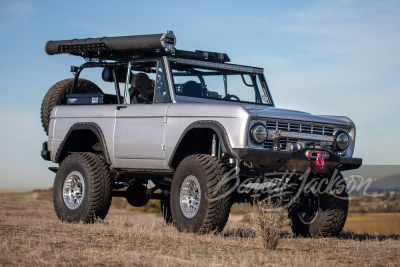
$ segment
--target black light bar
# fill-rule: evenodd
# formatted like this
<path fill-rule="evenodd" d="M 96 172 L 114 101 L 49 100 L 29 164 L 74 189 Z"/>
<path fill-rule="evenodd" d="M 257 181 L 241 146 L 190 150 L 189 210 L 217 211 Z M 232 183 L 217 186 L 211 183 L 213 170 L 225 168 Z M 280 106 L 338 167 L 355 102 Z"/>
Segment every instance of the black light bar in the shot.
<path fill-rule="evenodd" d="M 48 41 L 45 46 L 45 52 L 50 55 L 59 54 L 68 54 L 84 56 L 100 54 L 105 52 L 107 54 L 115 52 L 118 54 L 124 53 L 131 54 L 130 52 L 146 50 L 163 50 L 169 53 L 173 53 L 175 49 L 176 39 L 172 31 L 168 31 L 163 34 L 144 35 L 130 36 L 112 37 L 94 38 L 78 39 L 55 41 Z"/>
<path fill-rule="evenodd" d="M 214 52 L 202 51 L 198 50 L 194 51 L 176 50 L 175 55 L 176 57 L 189 58 L 203 60 L 215 62 L 220 62 L 224 63 L 225 62 L 230 62 L 230 59 L 227 54 Z"/>
<path fill-rule="evenodd" d="M 163 34 L 128 36 L 95 38 L 77 39 L 54 41 L 48 41 L 45 46 L 45 51 L 48 55 L 65 54 L 81 56 L 87 59 L 100 59 L 120 61 L 140 57 L 169 56 L 223 63 L 231 61 L 227 54 L 214 52 L 196 50 L 196 51 L 175 50 L 176 38 L 172 31 L 167 31 Z"/>
<path fill-rule="evenodd" d="M 252 67 L 239 65 L 231 64 L 224 64 L 216 62 L 204 61 L 191 59 L 181 58 L 176 58 L 173 63 L 191 65 L 195 66 L 199 66 L 212 69 L 214 68 L 219 69 L 223 69 L 235 72 L 241 72 L 259 74 L 263 74 L 263 69 L 261 68 Z"/>

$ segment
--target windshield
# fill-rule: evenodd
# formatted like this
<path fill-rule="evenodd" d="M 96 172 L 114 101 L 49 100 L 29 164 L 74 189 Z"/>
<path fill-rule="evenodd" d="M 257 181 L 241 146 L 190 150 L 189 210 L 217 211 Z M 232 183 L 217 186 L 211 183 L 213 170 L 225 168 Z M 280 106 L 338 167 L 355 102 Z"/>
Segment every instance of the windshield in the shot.
<path fill-rule="evenodd" d="M 213 68 L 201 68 L 189 65 L 178 64 L 171 62 L 172 73 L 175 87 L 175 94 L 177 95 L 211 99 L 229 101 L 235 101 L 247 103 L 269 105 L 273 105 L 264 78 L 262 74 L 240 72 L 227 69 Z M 222 66 L 228 64 L 213 64 Z"/>

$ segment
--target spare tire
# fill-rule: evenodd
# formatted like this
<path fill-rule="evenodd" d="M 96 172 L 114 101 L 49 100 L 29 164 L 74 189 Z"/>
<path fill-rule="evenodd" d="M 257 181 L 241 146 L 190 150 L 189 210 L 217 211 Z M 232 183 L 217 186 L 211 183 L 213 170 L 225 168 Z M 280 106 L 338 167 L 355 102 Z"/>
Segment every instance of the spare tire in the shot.
<path fill-rule="evenodd" d="M 57 105 L 65 105 L 67 102 L 67 97 L 66 97 L 70 90 L 73 82 L 75 78 L 70 78 L 58 82 L 51 87 L 46 94 L 42 102 L 41 111 L 41 117 L 42 125 L 47 135 L 48 133 L 48 129 L 50 120 L 50 116 L 53 108 Z M 74 93 L 102 93 L 102 91 L 97 85 L 90 81 L 85 79 L 79 79 L 76 87 Z"/>

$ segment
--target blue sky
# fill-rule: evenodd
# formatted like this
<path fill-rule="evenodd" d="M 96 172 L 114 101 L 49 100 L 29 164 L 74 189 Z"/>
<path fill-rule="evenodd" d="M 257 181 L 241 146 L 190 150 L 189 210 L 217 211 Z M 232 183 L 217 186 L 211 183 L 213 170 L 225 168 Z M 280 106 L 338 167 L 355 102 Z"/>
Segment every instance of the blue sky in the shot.
<path fill-rule="evenodd" d="M 54 175 L 46 168 L 52 164 L 40 158 L 41 143 L 47 139 L 41 125 L 39 112 L 42 99 L 47 90 L 57 81 L 71 77 L 69 66 L 84 63 L 80 58 L 66 55 L 47 56 L 42 48 L 48 40 L 161 33 L 172 29 L 177 37 L 177 49 L 226 52 L 234 63 L 263 67 L 276 107 L 301 110 L 317 114 L 347 115 L 358 125 L 355 156 L 364 158 L 364 164 L 384 164 L 399 165 L 400 97 L 400 1 L 200 1 L 44 1 L 12 1 L 0 0 L 0 26 L 1 80 L 0 117 L 1 124 L 0 189 L 8 188 L 13 190 L 52 187 Z"/>

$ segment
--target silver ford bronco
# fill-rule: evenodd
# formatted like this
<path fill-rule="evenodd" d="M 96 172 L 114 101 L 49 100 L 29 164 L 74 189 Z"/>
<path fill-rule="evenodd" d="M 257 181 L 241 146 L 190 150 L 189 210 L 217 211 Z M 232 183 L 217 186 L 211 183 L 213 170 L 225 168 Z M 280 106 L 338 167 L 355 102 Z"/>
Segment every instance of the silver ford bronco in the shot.
<path fill-rule="evenodd" d="M 160 199 L 164 218 L 167 223 L 172 223 L 180 230 L 202 233 L 213 231 L 222 231 L 227 222 L 232 204 L 267 200 L 287 209 L 294 234 L 304 236 L 336 236 L 343 230 L 348 211 L 348 198 L 345 181 L 340 171 L 359 168 L 362 159 L 352 157 L 355 144 L 355 125 L 349 118 L 341 116 L 318 116 L 303 112 L 275 108 L 262 68 L 231 64 L 227 54 L 202 51 L 184 51 L 175 48 L 176 38 L 171 30 L 164 34 L 78 39 L 46 42 L 45 50 L 48 55 L 67 54 L 82 57 L 86 62 L 79 67 L 70 67 L 74 77 L 54 84 L 45 95 L 41 109 L 42 124 L 48 137 L 41 151 L 42 158 L 60 165 L 48 168 L 56 174 L 54 185 L 54 206 L 56 214 L 64 222 L 92 222 L 106 217 L 113 197 L 125 197 L 130 204 L 137 207 L 145 205 L 151 199 Z"/>

